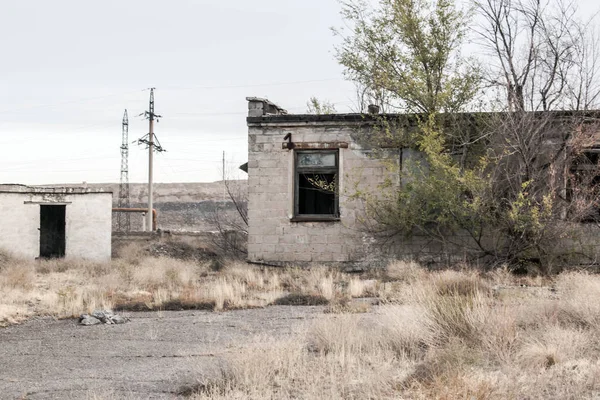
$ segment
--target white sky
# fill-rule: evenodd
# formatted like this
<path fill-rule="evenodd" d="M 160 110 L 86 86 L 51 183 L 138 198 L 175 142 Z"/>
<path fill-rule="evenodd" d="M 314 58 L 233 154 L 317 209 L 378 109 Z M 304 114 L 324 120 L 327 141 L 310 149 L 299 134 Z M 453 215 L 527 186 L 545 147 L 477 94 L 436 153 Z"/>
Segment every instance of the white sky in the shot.
<path fill-rule="evenodd" d="M 349 111 L 355 100 L 353 85 L 342 78 L 342 70 L 333 57 L 336 40 L 329 27 L 342 25 L 337 0 L 106 0 L 94 2 L 77 0 L 0 0 L 0 47 L 2 54 L 0 71 L 0 183 L 41 184 L 45 183 L 118 182 L 120 167 L 121 121 L 124 109 L 129 109 L 130 142 L 147 133 L 147 122 L 138 115 L 148 108 L 148 87 L 156 87 L 156 112 L 164 117 L 156 127 L 156 133 L 167 152 L 156 155 L 155 182 L 213 181 L 219 179 L 222 151 L 226 152 L 227 163 L 232 170 L 247 160 L 246 96 L 266 97 L 292 112 L 305 112 L 307 99 L 313 96 L 333 102 L 339 112 Z M 129 169 L 131 182 L 144 182 L 147 178 L 147 150 L 130 143 Z M 597 12 L 599 0 L 578 0 L 583 11 Z"/>

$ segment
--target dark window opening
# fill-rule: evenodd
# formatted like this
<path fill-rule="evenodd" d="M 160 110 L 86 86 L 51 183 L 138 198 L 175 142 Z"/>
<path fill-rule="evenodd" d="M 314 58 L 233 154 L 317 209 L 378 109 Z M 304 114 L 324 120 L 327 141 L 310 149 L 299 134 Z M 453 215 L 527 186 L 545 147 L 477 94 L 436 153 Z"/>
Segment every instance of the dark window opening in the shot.
<path fill-rule="evenodd" d="M 567 199 L 571 208 L 570 212 L 573 219 L 583 222 L 600 222 L 600 149 L 593 149 L 584 151 L 574 159 L 571 165 L 569 178 L 567 188 Z"/>
<path fill-rule="evenodd" d="M 66 244 L 65 241 L 65 225 L 66 205 L 40 205 L 40 258 L 57 258 L 64 257 Z"/>
<path fill-rule="evenodd" d="M 317 220 L 338 219 L 339 215 L 338 206 L 338 151 L 318 151 L 300 151 L 296 152 L 295 165 L 295 217 L 301 219 L 313 219 Z"/>
<path fill-rule="evenodd" d="M 307 214 L 330 215 L 336 214 L 336 210 L 335 205 L 336 201 L 335 184 L 335 174 L 300 174 L 298 186 L 299 188 L 299 205 L 298 215 Z"/>

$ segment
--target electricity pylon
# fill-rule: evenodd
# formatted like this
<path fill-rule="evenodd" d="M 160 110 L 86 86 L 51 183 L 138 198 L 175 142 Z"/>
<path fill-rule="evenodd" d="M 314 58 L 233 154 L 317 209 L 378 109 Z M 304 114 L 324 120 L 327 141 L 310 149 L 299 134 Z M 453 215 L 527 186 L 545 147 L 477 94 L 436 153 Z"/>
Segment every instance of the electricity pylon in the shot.
<path fill-rule="evenodd" d="M 127 110 L 125 110 L 122 122 L 122 133 L 121 158 L 120 184 L 118 202 L 118 208 L 130 208 L 130 189 L 128 173 L 128 154 L 129 150 L 128 137 L 128 117 Z M 118 212 L 117 215 L 117 231 L 124 232 L 129 232 L 131 229 L 131 219 L 129 213 Z"/>

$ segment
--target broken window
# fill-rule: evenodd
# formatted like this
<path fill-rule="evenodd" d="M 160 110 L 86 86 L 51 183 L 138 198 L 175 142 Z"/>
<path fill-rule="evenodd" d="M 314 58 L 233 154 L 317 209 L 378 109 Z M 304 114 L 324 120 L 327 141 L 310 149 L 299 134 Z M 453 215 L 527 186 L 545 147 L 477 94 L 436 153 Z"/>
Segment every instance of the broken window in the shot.
<path fill-rule="evenodd" d="M 338 150 L 334 151 L 299 151 L 295 152 L 295 216 L 300 218 L 309 219 L 337 219 L 339 216 L 338 205 L 338 192 L 337 188 L 338 180 Z"/>
<path fill-rule="evenodd" d="M 600 192 L 600 148 L 587 148 L 575 157 L 571 165 L 568 185 L 567 190 L 567 199 L 570 205 L 570 213 L 572 218 L 584 222 L 600 222 L 600 204 L 599 200 Z"/>

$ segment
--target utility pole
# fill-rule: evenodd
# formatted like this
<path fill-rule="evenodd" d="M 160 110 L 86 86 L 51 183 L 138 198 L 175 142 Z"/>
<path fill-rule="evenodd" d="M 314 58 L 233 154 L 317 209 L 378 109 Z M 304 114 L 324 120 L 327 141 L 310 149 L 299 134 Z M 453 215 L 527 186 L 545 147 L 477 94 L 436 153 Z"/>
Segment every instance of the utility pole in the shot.
<path fill-rule="evenodd" d="M 128 151 L 129 147 L 128 138 L 128 117 L 127 110 L 125 109 L 122 121 L 122 133 L 121 158 L 120 184 L 119 191 L 118 203 L 117 208 L 130 208 L 130 190 L 128 174 Z M 130 213 L 119 212 L 117 215 L 117 231 L 124 232 L 129 232 L 131 228 L 131 222 Z"/>
<path fill-rule="evenodd" d="M 160 144 L 154 133 L 154 120 L 159 123 L 159 118 L 163 117 L 154 113 L 154 88 L 150 88 L 149 110 L 139 116 L 145 116 L 149 121 L 149 133 L 138 140 L 138 144 L 145 144 L 149 150 L 148 191 L 148 211 L 146 214 L 146 229 L 149 231 L 153 231 L 153 157 L 154 151 L 161 152 L 165 151 Z"/>
<path fill-rule="evenodd" d="M 225 199 L 226 191 L 225 172 L 225 152 L 223 149 L 222 156 L 222 175 L 223 191 L 223 195 Z"/>

